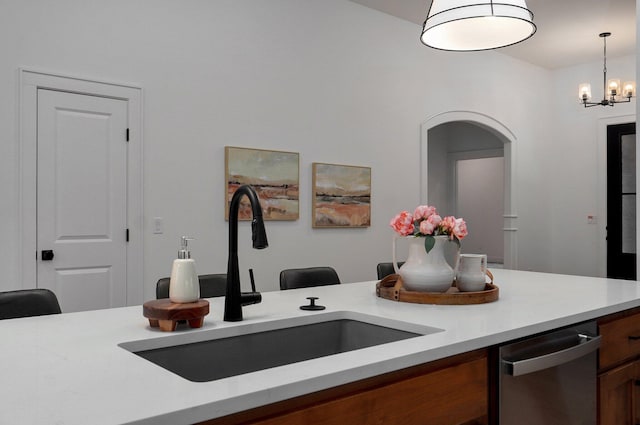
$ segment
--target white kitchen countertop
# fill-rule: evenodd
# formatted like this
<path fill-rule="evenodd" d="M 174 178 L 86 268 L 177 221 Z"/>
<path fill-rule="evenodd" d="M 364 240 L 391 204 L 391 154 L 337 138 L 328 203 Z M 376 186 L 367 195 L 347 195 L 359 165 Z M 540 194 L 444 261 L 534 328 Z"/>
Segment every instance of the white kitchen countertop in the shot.
<path fill-rule="evenodd" d="M 229 414 L 419 364 L 640 306 L 640 287 L 637 282 L 506 270 L 494 270 L 495 282 L 500 287 L 500 299 L 493 303 L 462 306 L 408 304 L 377 298 L 375 294 L 376 281 L 264 293 L 262 304 L 243 307 L 244 321 L 233 323 L 222 322 L 224 298 L 210 299 L 211 311 L 201 329 L 180 328 L 175 332 L 164 332 L 150 328 L 140 306 L 0 321 L 0 424 L 42 425 L 109 424 L 188 424 Z M 353 311 L 444 329 L 437 333 L 205 383 L 191 382 L 121 348 L 118 344 L 130 341 L 209 331 L 217 328 L 243 326 L 258 322 L 344 310 Z M 307 303 L 306 296 L 319 296 L 318 304 L 328 306 L 324 312 L 303 312 L 298 307 Z"/>

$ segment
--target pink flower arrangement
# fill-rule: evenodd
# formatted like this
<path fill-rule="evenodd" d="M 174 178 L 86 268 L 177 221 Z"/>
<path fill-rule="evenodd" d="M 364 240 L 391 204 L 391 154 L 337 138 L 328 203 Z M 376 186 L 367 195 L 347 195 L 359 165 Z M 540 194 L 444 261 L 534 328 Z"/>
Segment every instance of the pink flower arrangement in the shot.
<path fill-rule="evenodd" d="M 391 220 L 390 225 L 400 236 L 408 236 L 425 237 L 425 248 L 428 254 L 435 244 L 434 236 L 445 235 L 449 236 L 449 240 L 453 241 L 459 245 L 461 240 L 468 234 L 466 223 L 462 218 L 457 218 L 453 216 L 447 216 L 443 218 L 437 214 L 436 207 L 425 205 L 420 205 L 415 210 L 413 215 L 407 211 L 403 211 L 398 214 Z"/>

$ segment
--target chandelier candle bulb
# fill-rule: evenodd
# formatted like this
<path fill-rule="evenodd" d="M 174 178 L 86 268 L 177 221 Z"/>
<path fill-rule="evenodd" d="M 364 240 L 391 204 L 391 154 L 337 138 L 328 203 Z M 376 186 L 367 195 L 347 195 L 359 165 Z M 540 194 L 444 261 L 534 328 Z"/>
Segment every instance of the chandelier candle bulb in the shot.
<path fill-rule="evenodd" d="M 631 81 L 629 81 L 624 83 L 623 88 L 623 96 L 629 98 L 633 97 L 635 92 L 635 82 Z"/>
<path fill-rule="evenodd" d="M 587 101 L 591 99 L 591 85 L 588 83 L 583 83 L 579 85 L 579 99 L 582 101 L 586 100 Z"/>
<path fill-rule="evenodd" d="M 609 97 L 610 96 L 617 96 L 619 93 L 620 84 L 620 80 L 618 79 L 610 79 L 608 83 L 609 92 L 608 90 Z"/>

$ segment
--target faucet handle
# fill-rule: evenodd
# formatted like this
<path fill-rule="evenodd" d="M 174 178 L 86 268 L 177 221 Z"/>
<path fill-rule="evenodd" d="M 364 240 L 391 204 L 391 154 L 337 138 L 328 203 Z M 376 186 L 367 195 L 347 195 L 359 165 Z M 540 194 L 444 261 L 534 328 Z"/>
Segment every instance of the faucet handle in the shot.
<path fill-rule="evenodd" d="M 262 297 L 261 293 L 257 292 L 244 292 L 240 294 L 241 300 L 241 305 L 244 306 L 248 305 L 261 303 L 262 299 Z"/>
<path fill-rule="evenodd" d="M 252 290 L 255 294 L 256 290 L 254 277 L 253 270 L 251 267 L 249 270 L 250 280 Z"/>

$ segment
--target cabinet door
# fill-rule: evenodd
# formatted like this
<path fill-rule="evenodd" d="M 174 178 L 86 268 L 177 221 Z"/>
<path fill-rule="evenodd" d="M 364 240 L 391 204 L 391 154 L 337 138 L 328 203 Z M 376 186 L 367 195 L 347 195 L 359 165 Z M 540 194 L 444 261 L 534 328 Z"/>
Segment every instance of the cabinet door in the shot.
<path fill-rule="evenodd" d="M 489 392 L 488 351 L 483 349 L 465 353 L 358 381 L 290 399 L 202 422 L 197 425 L 426 425 L 487 425 L 489 420 Z"/>
<path fill-rule="evenodd" d="M 252 423 L 256 425 L 337 425 L 354 424 L 415 425 L 448 425 L 484 423 L 487 413 L 488 404 L 487 359 L 482 358 L 428 374 L 363 392 L 265 420 Z"/>
<path fill-rule="evenodd" d="M 628 359 L 632 359 L 640 355 L 640 313 L 638 313 L 608 321 L 600 321 L 599 326 L 599 332 L 602 338 L 601 343 L 599 368 L 602 370 L 623 363 Z"/>
<path fill-rule="evenodd" d="M 638 408 L 640 401 L 640 388 L 637 383 L 639 382 L 640 361 L 633 361 L 625 364 L 600 375 L 598 379 L 599 396 L 599 425 L 636 425 L 640 424 L 640 419 Z"/>

